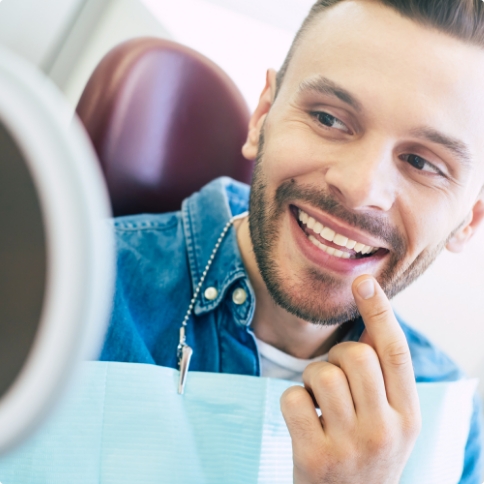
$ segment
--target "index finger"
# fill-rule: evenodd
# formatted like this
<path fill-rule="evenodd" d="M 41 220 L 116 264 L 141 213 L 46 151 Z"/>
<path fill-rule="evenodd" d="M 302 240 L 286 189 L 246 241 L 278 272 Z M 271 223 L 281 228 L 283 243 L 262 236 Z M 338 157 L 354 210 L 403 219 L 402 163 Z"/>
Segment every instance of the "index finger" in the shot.
<path fill-rule="evenodd" d="M 412 362 L 409 347 L 404 333 L 398 322 L 388 299 L 376 280 L 371 276 L 365 275 L 357 278 L 353 283 L 352 288 L 355 301 L 365 324 L 367 334 L 366 339 L 375 350 L 379 358 L 385 384 L 386 391 L 389 404 L 398 411 L 405 412 L 412 411 L 418 409 L 418 399 Z"/>

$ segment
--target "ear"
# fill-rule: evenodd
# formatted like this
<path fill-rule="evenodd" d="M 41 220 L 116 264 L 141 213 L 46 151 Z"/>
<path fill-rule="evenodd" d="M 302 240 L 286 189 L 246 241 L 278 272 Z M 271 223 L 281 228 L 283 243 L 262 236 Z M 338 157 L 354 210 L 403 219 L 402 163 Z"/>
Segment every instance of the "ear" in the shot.
<path fill-rule="evenodd" d="M 261 130 L 265 119 L 271 107 L 275 97 L 276 87 L 276 78 L 277 74 L 275 70 L 269 69 L 266 75 L 266 83 L 260 97 L 258 105 L 251 118 L 249 124 L 248 136 L 246 142 L 242 148 L 242 153 L 245 158 L 249 160 L 255 160 L 257 156 Z"/>
<path fill-rule="evenodd" d="M 451 252 L 457 253 L 462 251 L 477 229 L 482 223 L 484 220 L 484 198 L 480 197 L 476 203 L 464 223 L 446 244 L 446 248 Z"/>

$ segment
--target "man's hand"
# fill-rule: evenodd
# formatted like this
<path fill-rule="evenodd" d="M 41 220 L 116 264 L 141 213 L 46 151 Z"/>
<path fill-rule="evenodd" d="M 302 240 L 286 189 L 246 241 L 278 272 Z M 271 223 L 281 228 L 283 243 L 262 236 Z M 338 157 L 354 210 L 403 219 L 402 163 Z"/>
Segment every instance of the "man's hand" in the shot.
<path fill-rule="evenodd" d="M 333 347 L 329 354 L 329 361 L 309 365 L 303 375 L 304 387 L 297 386 L 289 388 L 281 397 L 281 409 L 292 439 L 294 468 L 294 483 L 301 484 L 394 484 L 398 482 L 419 433 L 421 424 L 420 410 L 411 358 L 406 338 L 394 315 L 388 299 L 374 278 L 366 275 L 355 279 L 352 288 L 355 300 L 364 321 L 366 328 L 359 342 L 344 342 Z M 316 414 L 315 401 L 321 412 L 321 418 Z"/>

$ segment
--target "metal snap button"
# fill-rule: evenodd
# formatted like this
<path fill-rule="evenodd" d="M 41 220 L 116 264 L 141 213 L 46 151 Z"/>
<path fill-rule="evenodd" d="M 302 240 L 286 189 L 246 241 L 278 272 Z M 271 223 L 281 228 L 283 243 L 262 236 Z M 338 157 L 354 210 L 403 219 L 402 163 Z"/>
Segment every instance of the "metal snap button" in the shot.
<path fill-rule="evenodd" d="M 210 287 L 205 290 L 204 295 L 207 300 L 213 300 L 217 298 L 218 294 L 218 290 L 214 287 Z"/>
<path fill-rule="evenodd" d="M 247 292 L 242 288 L 237 288 L 233 293 L 232 298 L 233 302 L 238 305 L 240 305 L 244 304 L 247 299 Z"/>

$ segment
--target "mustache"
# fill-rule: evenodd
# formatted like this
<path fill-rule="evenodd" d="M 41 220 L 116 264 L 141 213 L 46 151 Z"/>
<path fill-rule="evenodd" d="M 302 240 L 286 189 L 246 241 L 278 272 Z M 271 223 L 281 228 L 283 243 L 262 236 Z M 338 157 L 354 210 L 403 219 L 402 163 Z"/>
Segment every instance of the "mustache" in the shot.
<path fill-rule="evenodd" d="M 384 216 L 372 215 L 352 212 L 345 207 L 338 201 L 323 190 L 312 185 L 300 185 L 293 179 L 281 184 L 277 189 L 275 195 L 275 208 L 278 216 L 282 213 L 286 205 L 296 200 L 303 201 L 345 222 L 351 226 L 362 230 L 385 242 L 396 255 L 404 255 L 407 249 L 405 238 L 400 234 L 396 228 L 392 226 Z"/>

